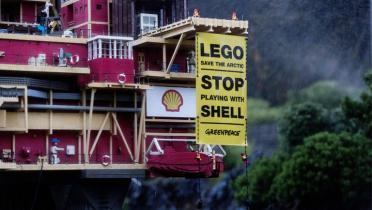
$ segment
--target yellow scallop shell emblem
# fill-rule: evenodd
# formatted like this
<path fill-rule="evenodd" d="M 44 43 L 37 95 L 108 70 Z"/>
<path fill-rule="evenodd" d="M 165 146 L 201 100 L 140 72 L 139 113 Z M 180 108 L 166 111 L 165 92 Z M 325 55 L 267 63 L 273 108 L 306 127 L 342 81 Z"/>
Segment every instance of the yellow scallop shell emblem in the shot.
<path fill-rule="evenodd" d="M 183 104 L 183 100 L 182 95 L 177 91 L 172 89 L 165 92 L 162 97 L 162 103 L 165 107 L 166 111 L 175 112 L 179 112 L 180 110 L 180 108 Z"/>

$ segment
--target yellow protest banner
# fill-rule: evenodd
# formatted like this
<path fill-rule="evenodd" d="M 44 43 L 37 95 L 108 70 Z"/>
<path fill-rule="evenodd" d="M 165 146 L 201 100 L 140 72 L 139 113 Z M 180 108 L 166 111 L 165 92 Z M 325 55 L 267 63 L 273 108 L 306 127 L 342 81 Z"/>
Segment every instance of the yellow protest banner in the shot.
<path fill-rule="evenodd" d="M 247 42 L 245 37 L 239 36 L 204 33 L 199 32 L 196 37 L 196 52 L 197 64 L 196 87 L 197 111 L 196 128 L 197 144 L 203 144 L 236 145 L 246 145 L 247 103 L 246 55 Z"/>

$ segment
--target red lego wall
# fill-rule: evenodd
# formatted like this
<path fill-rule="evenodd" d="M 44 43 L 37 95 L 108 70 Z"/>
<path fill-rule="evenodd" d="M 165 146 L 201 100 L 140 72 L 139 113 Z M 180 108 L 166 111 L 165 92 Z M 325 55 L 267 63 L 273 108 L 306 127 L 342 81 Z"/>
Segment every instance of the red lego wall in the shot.
<path fill-rule="evenodd" d="M 119 113 L 118 116 L 118 121 L 130 148 L 134 151 L 134 142 L 133 137 L 134 139 L 133 131 L 134 133 L 133 120 L 133 114 L 131 113 Z M 119 163 L 126 163 L 131 162 L 131 160 L 124 144 L 122 140 L 118 134 L 114 139 L 113 146 L 113 161 Z M 133 155 L 135 154 L 132 151 Z"/>
<path fill-rule="evenodd" d="M 103 35 L 108 35 L 108 26 L 105 24 L 92 24 L 92 36 Z"/>
<path fill-rule="evenodd" d="M 64 28 L 67 28 L 72 26 L 72 21 L 74 26 L 84 23 L 88 21 L 88 11 L 87 0 L 81 0 L 77 2 L 76 2 L 65 7 L 62 7 L 60 12 L 61 16 L 63 19 Z"/>
<path fill-rule="evenodd" d="M 92 21 L 107 22 L 108 20 L 108 5 L 107 0 L 92 0 L 92 4 L 91 2 L 92 8 Z M 106 26 L 107 28 L 107 25 Z"/>
<path fill-rule="evenodd" d="M 87 58 L 87 46 L 84 44 L 57 43 L 31 41 L 13 40 L 0 40 L 0 49 L 5 52 L 5 56 L 0 57 L 0 64 L 28 64 L 29 57 L 38 57 L 39 54 L 46 54 L 46 63 L 49 65 L 58 65 L 58 59 L 56 59 L 60 48 L 63 48 L 65 53 L 72 53 L 72 55 L 78 55 L 80 59 L 78 63 L 72 66 L 81 67 L 88 67 Z"/>
<path fill-rule="evenodd" d="M 40 156 L 44 156 L 46 153 L 46 148 L 45 133 L 40 131 L 32 131 L 32 132 L 20 134 L 16 134 L 15 149 L 15 159 L 17 163 L 23 164 L 27 164 L 36 163 L 37 161 L 37 157 Z M 26 151 L 30 151 L 27 154 Z"/>
<path fill-rule="evenodd" d="M 61 8 L 60 13 L 61 16 L 63 21 L 62 20 L 62 24 L 65 29 L 73 25 L 74 15 L 74 6 L 72 5 L 68 5 L 70 6 L 63 7 Z"/>
<path fill-rule="evenodd" d="M 83 86 L 93 81 L 100 82 L 118 82 L 118 75 L 125 72 L 126 78 L 126 83 L 134 83 L 134 69 L 133 60 L 127 59 L 117 59 L 103 58 L 100 58 L 89 61 L 89 65 L 91 74 L 86 76 L 79 76 L 79 86 Z"/>
<path fill-rule="evenodd" d="M 88 22 L 88 9 L 87 0 L 81 0 L 69 5 L 61 8 L 61 14 L 63 21 L 63 28 L 65 29 L 73 27 L 75 32 L 78 37 L 87 37 L 89 33 L 87 24 Z M 91 2 L 92 28 L 92 32 L 91 30 L 92 35 L 108 35 L 108 5 L 107 0 L 92 0 Z M 81 27 L 75 27 L 80 26 Z"/>
<path fill-rule="evenodd" d="M 21 3 L 22 11 L 22 22 L 32 23 L 36 22 L 36 18 L 37 14 L 36 15 L 37 9 L 37 4 L 34 2 L 23 2 Z"/>

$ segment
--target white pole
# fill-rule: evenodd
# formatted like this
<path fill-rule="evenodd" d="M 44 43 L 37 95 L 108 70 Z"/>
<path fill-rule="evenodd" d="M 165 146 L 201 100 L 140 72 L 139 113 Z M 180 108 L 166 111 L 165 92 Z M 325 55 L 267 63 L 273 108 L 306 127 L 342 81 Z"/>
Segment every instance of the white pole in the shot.
<path fill-rule="evenodd" d="M 102 40 L 100 39 L 98 39 L 98 58 L 102 58 Z"/>
<path fill-rule="evenodd" d="M 112 44 L 113 44 L 110 38 L 109 41 L 109 58 L 112 58 L 113 53 L 112 52 Z"/>
<path fill-rule="evenodd" d="M 115 39 L 113 43 L 114 47 L 113 45 L 114 50 L 113 48 L 114 53 L 113 51 L 114 59 L 118 58 L 117 57 L 117 42 Z"/>

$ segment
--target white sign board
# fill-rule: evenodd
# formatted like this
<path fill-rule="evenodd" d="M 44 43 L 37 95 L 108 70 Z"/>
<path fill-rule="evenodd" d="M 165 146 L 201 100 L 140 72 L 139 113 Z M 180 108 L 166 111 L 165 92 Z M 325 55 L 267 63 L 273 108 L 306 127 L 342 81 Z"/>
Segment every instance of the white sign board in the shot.
<path fill-rule="evenodd" d="M 195 88 L 165 87 L 153 86 L 148 90 L 146 92 L 146 112 L 148 117 L 176 117 L 191 118 L 195 118 L 196 114 L 196 109 L 195 102 L 196 104 L 195 95 Z"/>

